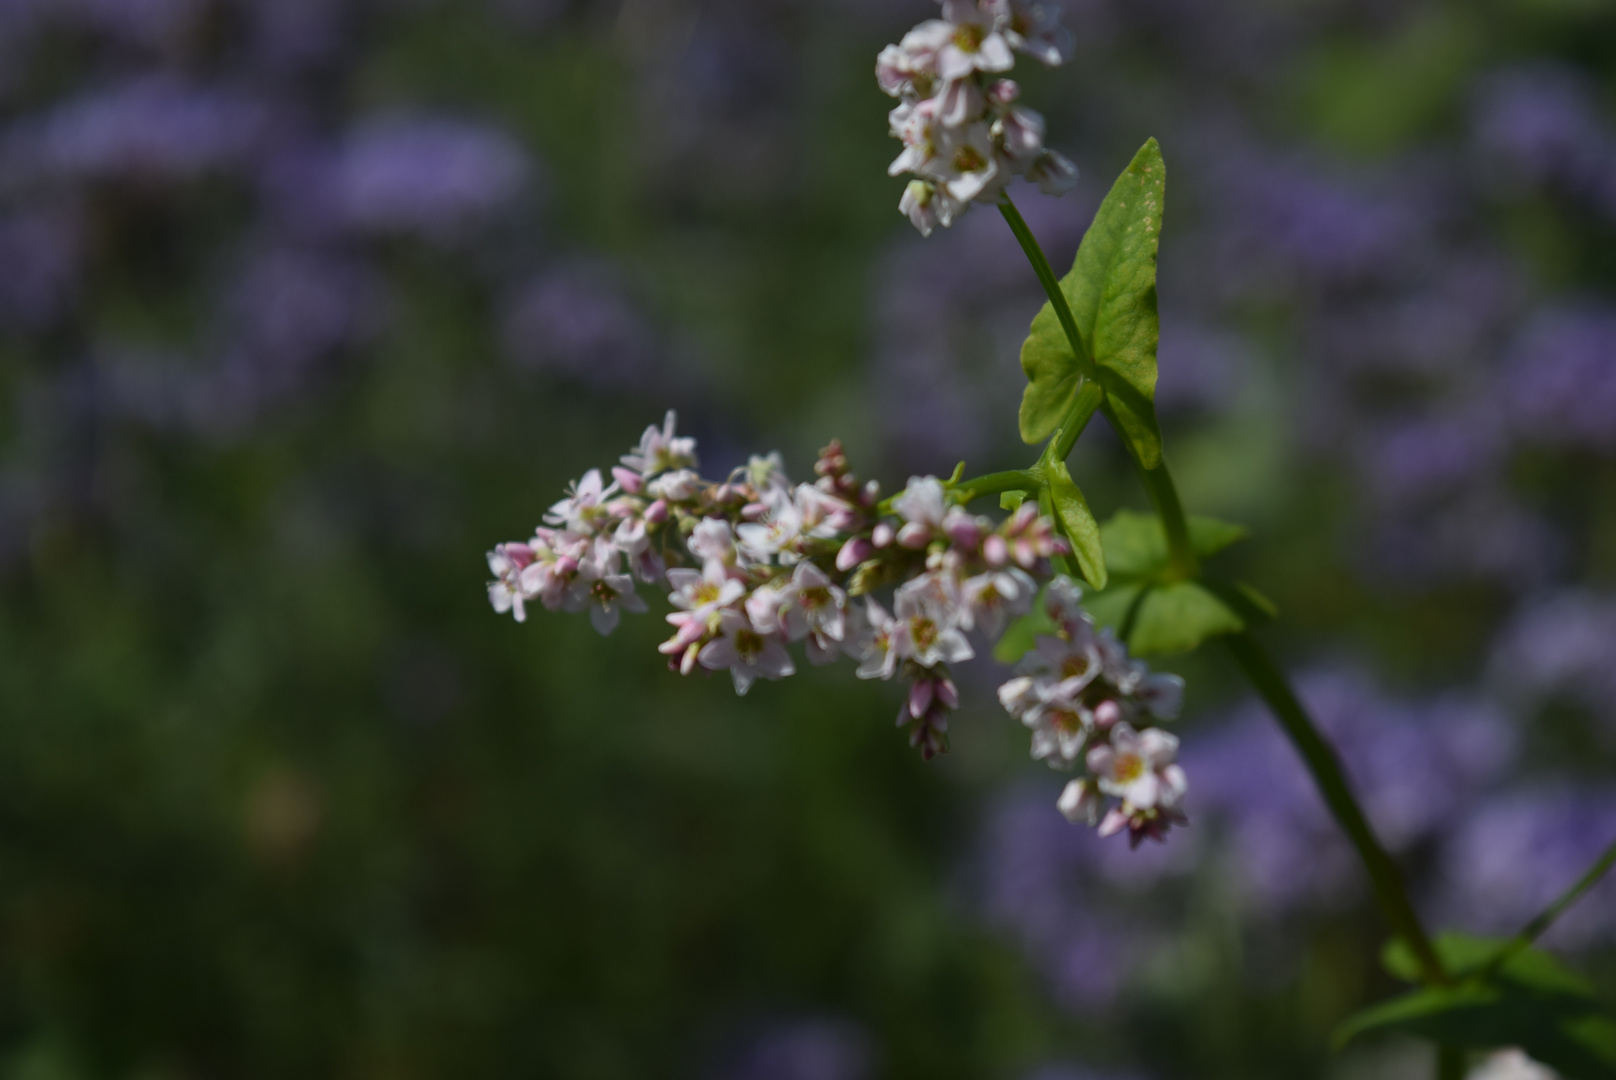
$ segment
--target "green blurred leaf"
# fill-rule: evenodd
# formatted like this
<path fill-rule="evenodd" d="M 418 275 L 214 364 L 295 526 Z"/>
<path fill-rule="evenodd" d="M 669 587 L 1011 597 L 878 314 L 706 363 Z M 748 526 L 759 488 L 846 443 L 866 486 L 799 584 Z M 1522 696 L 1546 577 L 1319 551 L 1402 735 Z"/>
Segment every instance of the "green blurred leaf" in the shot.
<path fill-rule="evenodd" d="M 1022 349 L 1022 366 L 1030 381 L 1024 390 L 1018 420 L 1021 438 L 1028 444 L 1035 444 L 1049 437 L 1072 407 L 1083 379 L 1052 306 L 1046 301 L 1044 308 L 1034 320 L 1030 334 Z"/>
<path fill-rule="evenodd" d="M 1104 589 L 1107 583 L 1107 572 L 1105 552 L 1102 545 L 1100 528 L 1081 491 L 1072 479 L 1064 463 L 1055 462 L 1050 470 L 1049 487 L 1053 502 L 1053 507 L 1067 537 L 1071 540 L 1079 567 L 1085 579 L 1096 589 Z"/>
<path fill-rule="evenodd" d="M 1512 956 L 1494 973 L 1486 970 L 1511 941 L 1446 933 L 1433 942 L 1447 969 L 1461 980 L 1456 986 L 1423 988 L 1357 1013 L 1338 1028 L 1334 1039 L 1339 1046 L 1368 1031 L 1384 1031 L 1415 1035 L 1450 1045 L 1479 1049 L 1517 1046 L 1571 1080 L 1616 1080 L 1616 1022 L 1589 982 L 1550 954 L 1528 948 Z M 1412 981 L 1418 977 L 1412 952 L 1399 940 L 1388 945 L 1381 958 L 1391 974 Z"/>
<path fill-rule="evenodd" d="M 1152 138 L 1136 155 L 1103 202 L 1081 244 L 1072 271 L 1060 282 L 1080 333 L 1090 348 L 1109 410 L 1140 462 L 1148 469 L 1159 463 L 1161 440 L 1154 409 L 1159 331 L 1156 286 L 1156 269 L 1165 185 L 1165 166 L 1158 143 Z M 1021 413 L 1021 436 L 1030 443 L 1049 436 L 1070 404 L 1081 380 L 1079 365 L 1051 304 L 1047 302 L 1035 318 L 1021 354 L 1022 366 L 1031 383 L 1024 394 Z"/>
<path fill-rule="evenodd" d="M 1123 510 L 1102 525 L 1100 535 L 1111 580 L 1109 588 L 1085 598 L 1085 607 L 1100 625 L 1113 627 L 1135 653 L 1144 655 L 1190 651 L 1211 635 L 1236 632 L 1273 618 L 1273 605 L 1249 586 L 1207 577 L 1197 581 L 1169 581 L 1169 550 L 1164 528 L 1158 516 Z M 1211 557 L 1247 534 L 1243 527 L 1208 517 L 1191 517 L 1188 522 L 1193 547 L 1202 559 Z"/>

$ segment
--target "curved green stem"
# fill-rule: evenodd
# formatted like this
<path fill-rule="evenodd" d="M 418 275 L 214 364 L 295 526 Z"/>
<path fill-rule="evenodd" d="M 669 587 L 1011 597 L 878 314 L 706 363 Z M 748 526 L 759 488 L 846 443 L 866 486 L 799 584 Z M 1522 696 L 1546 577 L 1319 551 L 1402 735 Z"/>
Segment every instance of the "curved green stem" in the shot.
<path fill-rule="evenodd" d="M 1199 560 L 1192 543 L 1186 515 L 1166 463 L 1163 459 L 1154 469 L 1139 468 L 1139 472 L 1162 521 L 1169 547 L 1169 574 L 1172 580 L 1192 580 L 1200 575 Z"/>
<path fill-rule="evenodd" d="M 959 481 L 952 490 L 957 502 L 964 504 L 982 496 L 1010 491 L 1036 492 L 1043 481 L 1033 470 L 1011 470 L 988 474 Z"/>
<path fill-rule="evenodd" d="M 1094 381 L 1097 375 L 1093 358 L 1079 330 L 1067 299 L 1047 258 L 1007 192 L 1001 196 L 998 206 L 1029 260 L 1048 297 L 1072 348 L 1080 371 L 1087 380 Z"/>
<path fill-rule="evenodd" d="M 1395 933 L 1409 943 L 1427 983 L 1444 986 L 1451 980 L 1410 902 L 1398 868 L 1375 836 L 1347 781 L 1336 752 L 1317 729 L 1283 675 L 1248 632 L 1225 638 L 1237 663 L 1269 705 L 1304 760 L 1335 819 L 1348 836 L 1368 872 L 1378 904 Z M 1104 399 L 1093 357 L 1078 328 L 1069 303 L 1043 251 L 1007 194 L 1000 199 L 1000 210 L 1024 250 L 1062 326 L 1084 380 L 1075 402 L 1031 472 L 1036 475 L 1052 460 L 1063 462 L 1096 409 L 1104 413 L 1114 430 L 1121 430 Z M 1181 581 L 1196 578 L 1200 567 L 1192 544 L 1185 512 L 1165 460 L 1152 469 L 1138 469 L 1164 526 L 1170 550 L 1170 574 Z M 1438 1070 L 1443 1077 L 1450 1075 L 1455 1057 L 1444 1049 Z M 1048 487 L 1040 489 L 1040 503 L 1046 514 L 1052 512 Z"/>
<path fill-rule="evenodd" d="M 1223 638 L 1235 660 L 1271 709 L 1309 769 L 1333 817 L 1348 836 L 1368 872 L 1377 901 L 1392 930 L 1409 945 L 1419 965 L 1423 981 L 1433 985 L 1444 985 L 1451 981 L 1407 895 L 1399 869 L 1376 838 L 1353 793 L 1334 748 L 1317 729 L 1284 676 L 1251 633 L 1243 632 Z"/>

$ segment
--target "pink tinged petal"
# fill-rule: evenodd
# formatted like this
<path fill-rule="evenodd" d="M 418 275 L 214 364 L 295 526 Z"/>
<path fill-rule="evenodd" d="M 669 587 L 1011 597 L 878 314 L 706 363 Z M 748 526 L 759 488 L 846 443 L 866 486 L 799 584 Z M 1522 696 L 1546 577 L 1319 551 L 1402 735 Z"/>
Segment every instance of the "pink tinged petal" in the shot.
<path fill-rule="evenodd" d="M 884 522 L 875 526 L 871 535 L 871 541 L 876 549 L 888 547 L 893 541 L 895 534 L 891 526 Z"/>
<path fill-rule="evenodd" d="M 907 703 L 909 715 L 917 719 L 925 715 L 932 703 L 935 693 L 935 687 L 930 679 L 922 679 L 912 684 Z"/>
<path fill-rule="evenodd" d="M 749 691 L 756 677 L 753 672 L 740 664 L 730 668 L 733 683 L 737 696 L 743 696 Z"/>
<path fill-rule="evenodd" d="M 1160 774 L 1163 789 L 1160 796 L 1160 803 L 1164 807 L 1176 810 L 1182 803 L 1188 789 L 1187 777 L 1182 767 L 1175 764 L 1166 767 Z"/>
<path fill-rule="evenodd" d="M 659 525 L 665 523 L 669 516 L 668 502 L 662 499 L 657 499 L 647 509 L 644 516 L 644 520 L 651 525 Z"/>
<path fill-rule="evenodd" d="M 624 491 L 632 495 L 638 495 L 644 488 L 644 479 L 640 474 L 622 466 L 614 466 L 611 471 L 614 478 Z"/>
<path fill-rule="evenodd" d="M 755 663 L 758 672 L 769 678 L 774 679 L 789 677 L 796 672 L 789 653 L 783 644 L 774 638 L 766 642 L 762 651 L 756 658 Z"/>
<path fill-rule="evenodd" d="M 1177 737 L 1167 732 L 1152 728 L 1139 734 L 1138 752 L 1152 770 L 1161 769 L 1171 764 L 1175 759 L 1179 744 Z"/>
<path fill-rule="evenodd" d="M 597 604 L 591 607 L 590 619 L 593 626 L 602 635 L 609 635 L 619 622 L 619 612 L 617 606 L 612 604 Z"/>
<path fill-rule="evenodd" d="M 1150 810 L 1156 806 L 1161 788 L 1160 782 L 1155 772 L 1147 771 L 1126 786 L 1122 793 L 1126 802 L 1136 810 Z"/>
<path fill-rule="evenodd" d="M 1092 826 L 1098 822 L 1103 804 L 1103 800 L 1091 783 L 1083 780 L 1073 780 L 1066 785 L 1057 802 L 1057 808 L 1068 821 L 1074 824 L 1086 824 Z"/>
<path fill-rule="evenodd" d="M 1110 746 L 1102 744 L 1090 750 L 1086 758 L 1086 764 L 1089 772 L 1102 777 L 1111 777 L 1117 758 L 1117 753 Z"/>
<path fill-rule="evenodd" d="M 999 567 L 1004 566 L 1008 561 L 1008 549 L 1003 536 L 993 535 L 986 538 L 983 543 L 983 558 L 990 566 Z"/>
<path fill-rule="evenodd" d="M 1105 816 L 1098 828 L 1097 833 L 1102 839 L 1122 831 L 1130 825 L 1130 816 L 1119 808 L 1113 808 Z"/>
<path fill-rule="evenodd" d="M 720 670 L 731 667 L 739 663 L 740 659 L 732 638 L 720 637 L 709 643 L 701 649 L 698 658 L 702 666 L 712 670 Z"/>
<path fill-rule="evenodd" d="M 1093 710 L 1094 721 L 1097 728 L 1102 731 L 1109 730 L 1122 720 L 1122 710 L 1116 701 L 1108 699 L 1099 703 Z"/>
<path fill-rule="evenodd" d="M 959 631 L 950 629 L 939 633 L 935 645 L 935 651 L 943 662 L 956 663 L 971 659 L 975 654 L 965 635 Z"/>
<path fill-rule="evenodd" d="M 835 662 L 842 652 L 841 643 L 836 640 L 826 638 L 816 634 L 809 637 L 806 646 L 806 653 L 811 664 L 818 666 L 824 666 Z"/>
<path fill-rule="evenodd" d="M 927 526 L 913 521 L 904 525 L 897 533 L 897 541 L 899 545 L 909 549 L 916 550 L 926 547 L 930 540 L 932 530 Z"/>
<path fill-rule="evenodd" d="M 975 60 L 975 68 L 985 72 L 996 72 L 1010 70 L 1014 65 L 1014 55 L 1009 43 L 1001 33 L 991 33 L 982 42 Z"/>

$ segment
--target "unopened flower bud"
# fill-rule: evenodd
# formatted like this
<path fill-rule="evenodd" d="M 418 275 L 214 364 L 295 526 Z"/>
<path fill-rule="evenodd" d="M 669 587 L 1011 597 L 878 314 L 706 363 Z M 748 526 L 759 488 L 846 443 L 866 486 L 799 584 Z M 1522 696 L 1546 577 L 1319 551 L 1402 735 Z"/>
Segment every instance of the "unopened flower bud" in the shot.
<path fill-rule="evenodd" d="M 621 466 L 614 466 L 611 471 L 614 478 L 626 493 L 636 495 L 644 489 L 644 479 L 639 473 Z"/>
<path fill-rule="evenodd" d="M 991 566 L 997 568 L 1004 566 L 1008 561 L 1008 547 L 1003 537 L 995 534 L 989 536 L 984 540 L 982 549 L 984 560 Z"/>
<path fill-rule="evenodd" d="M 862 537 L 853 537 L 843 545 L 837 556 L 835 564 L 838 570 L 845 573 L 867 560 L 874 554 L 875 546 L 869 539 Z"/>
<path fill-rule="evenodd" d="M 935 685 L 931 679 L 923 678 L 912 684 L 908 698 L 909 715 L 917 719 L 923 717 L 931 707 L 935 694 Z"/>
<path fill-rule="evenodd" d="M 1115 700 L 1108 699 L 1099 703 L 1093 710 L 1094 723 L 1100 731 L 1107 731 L 1116 725 L 1122 718 L 1121 708 Z"/>
<path fill-rule="evenodd" d="M 571 556 L 562 556 L 557 560 L 556 567 L 556 575 L 563 577 L 569 577 L 577 572 L 579 565 L 579 561 Z"/>
<path fill-rule="evenodd" d="M 917 522 L 908 522 L 898 531 L 896 539 L 901 546 L 914 550 L 918 550 L 927 546 L 931 538 L 931 530 L 926 526 Z"/>
<path fill-rule="evenodd" d="M 999 79 L 989 85 L 986 91 L 986 97 L 992 103 L 998 105 L 1008 105 L 1018 99 L 1020 94 L 1020 87 L 1013 79 Z"/>
<path fill-rule="evenodd" d="M 888 523 L 880 523 L 872 531 L 871 539 L 874 546 L 878 549 L 885 548 L 893 542 L 894 536 L 894 531 Z"/>
<path fill-rule="evenodd" d="M 668 519 L 669 513 L 668 503 L 664 500 L 660 499 L 651 504 L 644 513 L 644 519 L 648 524 L 657 525 L 664 523 Z"/>

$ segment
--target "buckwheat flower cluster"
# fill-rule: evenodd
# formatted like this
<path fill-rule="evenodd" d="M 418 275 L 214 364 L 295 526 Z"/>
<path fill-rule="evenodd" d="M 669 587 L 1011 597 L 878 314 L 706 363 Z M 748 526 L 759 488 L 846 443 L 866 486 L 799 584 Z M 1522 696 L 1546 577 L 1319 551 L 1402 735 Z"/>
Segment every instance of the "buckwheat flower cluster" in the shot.
<path fill-rule="evenodd" d="M 1182 704 L 1183 682 L 1175 675 L 1153 674 L 1143 662 L 1133 659 L 1109 630 L 1098 630 L 1080 605 L 1080 590 L 1071 580 L 1058 577 L 1045 592 L 1044 606 L 1057 634 L 1038 638 L 1037 647 L 1022 660 L 1016 677 L 999 687 L 999 698 L 1005 709 L 1032 730 L 1032 756 L 1062 770 L 1081 764 L 1087 775 L 1066 785 L 1057 805 L 1069 821 L 1098 825 L 1101 836 L 1127 831 L 1134 846 L 1147 837 L 1161 841 L 1171 825 L 1188 823 L 1182 808 L 1188 781 L 1176 761 L 1178 738 L 1154 725 L 1176 719 Z"/>
<path fill-rule="evenodd" d="M 878 55 L 876 73 L 881 90 L 901 102 L 888 114 L 892 133 L 905 147 L 889 168 L 889 175 L 914 174 L 900 201 L 900 209 L 924 236 L 939 224 L 947 228 L 975 200 L 992 202 L 1014 174 L 1026 176 L 1050 194 L 1064 193 L 1075 185 L 1078 170 L 1066 158 L 1044 146 L 1045 122 L 1040 114 L 1017 104 L 1020 87 L 1005 75 L 1014 67 L 1016 51 L 1055 67 L 1070 54 L 1071 38 L 1052 11 L 1031 0 L 942 0 L 942 18 L 924 21 Z"/>
<path fill-rule="evenodd" d="M 652 426 L 607 480 L 600 470 L 589 470 L 550 511 L 529 541 L 499 544 L 487 557 L 494 579 L 487 588 L 493 608 L 522 620 L 534 600 L 550 610 L 589 611 L 596 630 L 609 634 L 623 610 L 645 611 L 639 583 L 666 590 L 672 636 L 659 647 L 676 671 L 727 670 L 741 695 L 759 679 L 781 679 L 796 671 L 790 645 L 801 644 L 810 663 L 825 664 L 847 655 L 857 662 L 858 677 L 909 681 L 898 721 L 926 758 L 946 749 L 948 716 L 960 703 L 950 666 L 976 655 L 972 637 L 994 639 L 1010 618 L 1031 610 L 1041 581 L 1052 577 L 1051 558 L 1070 553 L 1053 522 L 1028 503 L 1001 522 L 972 514 L 953 499 L 951 484 L 934 477 L 916 477 L 897 495 L 882 501 L 878 483 L 857 480 L 837 442 L 820 452 L 814 483 L 791 483 L 777 455 L 755 458 L 720 482 L 700 477 L 694 439 L 678 436 L 672 412 L 660 428 Z"/>

